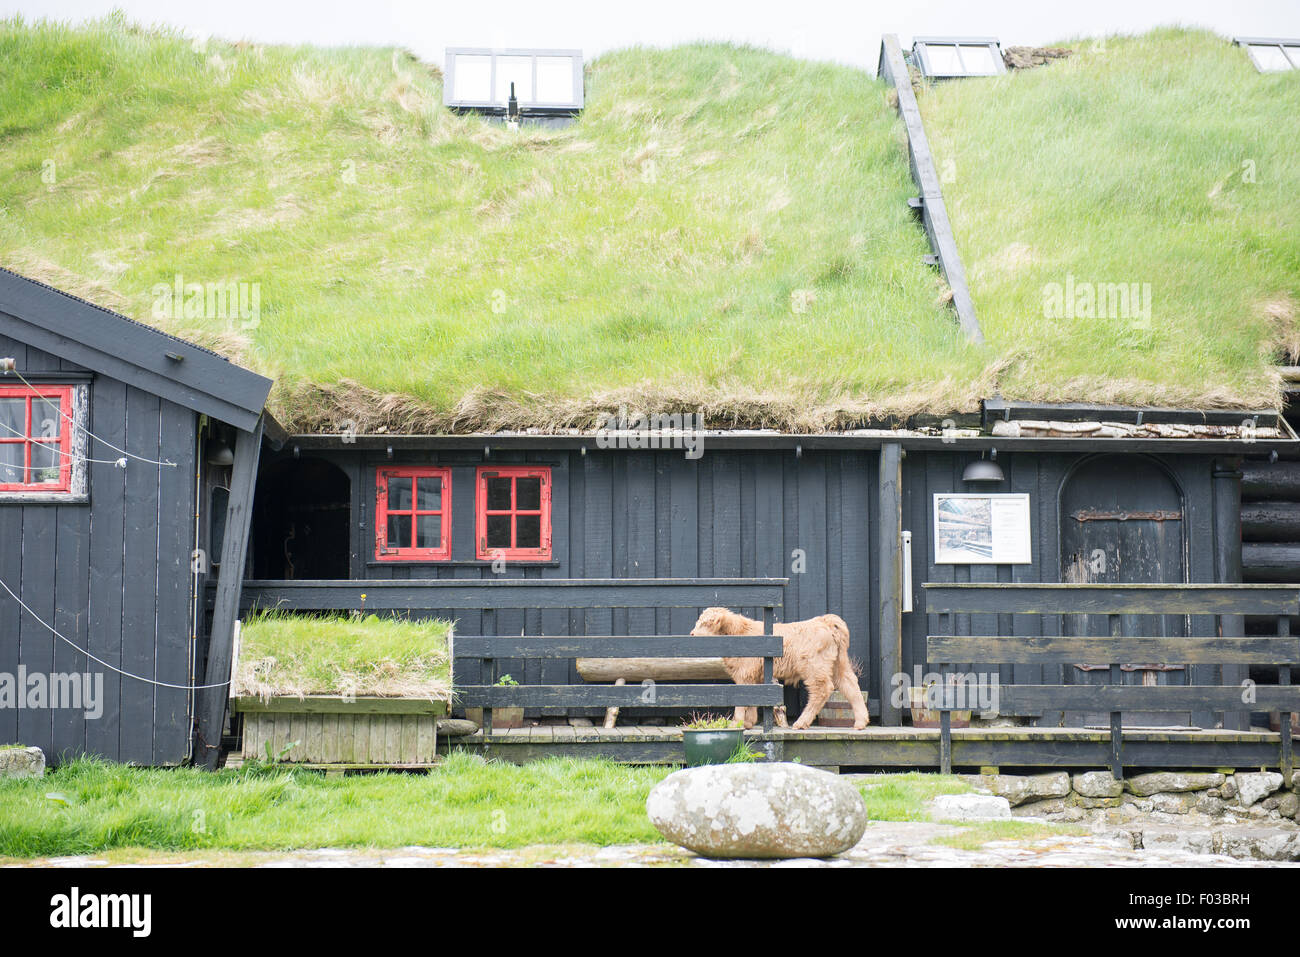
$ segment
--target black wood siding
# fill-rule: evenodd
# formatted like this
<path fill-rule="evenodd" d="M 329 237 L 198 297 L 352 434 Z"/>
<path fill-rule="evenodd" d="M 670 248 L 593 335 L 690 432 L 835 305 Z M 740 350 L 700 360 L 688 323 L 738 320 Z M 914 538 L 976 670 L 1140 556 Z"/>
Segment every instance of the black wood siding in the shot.
<path fill-rule="evenodd" d="M 188 684 L 190 655 L 196 414 L 159 397 L 98 375 L 90 383 L 90 429 L 113 444 L 149 459 L 174 461 L 176 468 L 161 468 L 133 460 L 124 471 L 111 464 L 89 464 L 89 504 L 0 504 L 0 576 L 40 616 L 81 647 L 123 670 L 174 684 Z M 41 746 L 50 761 L 85 752 L 138 764 L 169 764 L 185 759 L 190 733 L 188 693 L 121 677 L 62 642 L 5 596 L 0 594 L 0 672 L 15 674 L 20 663 L 30 672 L 103 673 L 103 714 L 89 721 L 81 709 L 0 710 L 0 742 Z M 13 356 L 28 379 L 43 372 L 83 372 L 75 364 L 0 336 L 0 354 Z M 120 454 L 92 440 L 88 457 L 113 460 Z"/>

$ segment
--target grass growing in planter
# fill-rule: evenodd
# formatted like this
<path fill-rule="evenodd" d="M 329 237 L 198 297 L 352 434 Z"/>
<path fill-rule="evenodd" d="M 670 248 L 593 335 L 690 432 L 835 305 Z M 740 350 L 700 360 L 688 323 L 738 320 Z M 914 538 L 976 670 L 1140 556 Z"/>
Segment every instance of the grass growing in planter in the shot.
<path fill-rule="evenodd" d="M 417 697 L 445 700 L 451 695 L 450 660 L 448 649 L 449 623 L 440 620 L 413 622 L 393 618 L 337 616 L 315 617 L 272 611 L 252 614 L 243 625 L 235 690 L 237 695 L 258 697 L 351 694 L 360 696 Z"/>

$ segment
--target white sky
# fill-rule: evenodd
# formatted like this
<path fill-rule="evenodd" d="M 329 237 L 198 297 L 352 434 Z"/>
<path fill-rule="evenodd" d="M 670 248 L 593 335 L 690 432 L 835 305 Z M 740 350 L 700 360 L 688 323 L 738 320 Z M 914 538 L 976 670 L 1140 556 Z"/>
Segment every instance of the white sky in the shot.
<path fill-rule="evenodd" d="M 882 33 L 898 33 L 906 47 L 912 35 L 996 35 L 1004 45 L 1043 44 L 1076 36 L 1139 32 L 1156 25 L 1177 24 L 1204 26 L 1225 35 L 1300 37 L 1299 0 L 1025 0 L 795 0 L 726 0 L 656 0 L 633 3 L 622 0 L 423 0 L 312 0 L 229 0 L 201 2 L 182 0 L 0 0 L 0 15 L 78 22 L 122 8 L 129 19 L 145 24 L 163 23 L 183 29 L 190 36 L 321 45 L 394 45 L 408 47 L 424 60 L 441 64 L 446 46 L 581 48 L 588 59 L 602 51 L 637 44 L 662 46 L 703 39 L 750 43 L 815 59 L 830 59 L 874 70 Z"/>

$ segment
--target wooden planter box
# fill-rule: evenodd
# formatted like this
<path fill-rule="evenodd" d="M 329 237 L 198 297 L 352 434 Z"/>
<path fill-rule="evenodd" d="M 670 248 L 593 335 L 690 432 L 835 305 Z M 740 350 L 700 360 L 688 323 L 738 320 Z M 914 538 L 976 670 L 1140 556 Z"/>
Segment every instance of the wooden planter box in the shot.
<path fill-rule="evenodd" d="M 436 763 L 436 728 L 438 717 L 447 713 L 447 703 L 424 699 L 361 697 L 349 700 L 335 696 L 308 696 L 302 699 L 294 697 L 276 697 L 266 701 L 256 698 L 235 698 L 232 709 L 244 716 L 242 755 L 245 760 L 265 760 L 269 742 L 271 755 L 276 756 L 290 743 L 300 742 L 282 758 L 286 763 L 353 766 L 424 765 Z"/>

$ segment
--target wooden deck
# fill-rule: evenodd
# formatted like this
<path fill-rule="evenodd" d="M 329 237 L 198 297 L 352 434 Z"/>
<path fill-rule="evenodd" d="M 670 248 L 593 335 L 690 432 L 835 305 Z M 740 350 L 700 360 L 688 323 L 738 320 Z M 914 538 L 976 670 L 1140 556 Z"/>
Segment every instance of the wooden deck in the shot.
<path fill-rule="evenodd" d="M 439 740 L 439 750 L 460 748 L 518 764 L 553 756 L 602 757 L 625 763 L 663 764 L 684 762 L 681 729 L 658 726 L 621 726 L 611 729 L 595 727 L 538 726 Z M 771 760 L 799 761 L 805 765 L 832 768 L 938 768 L 940 760 L 940 732 L 936 729 L 874 727 L 859 731 L 844 729 L 776 730 L 766 734 L 759 730 L 745 732 L 748 745 Z M 965 728 L 952 731 L 954 771 L 975 771 L 982 767 L 1062 769 L 1100 769 L 1109 766 L 1111 755 L 1109 730 L 1086 728 L 1025 728 Z M 1281 739 L 1277 732 L 1135 728 L 1124 730 L 1124 763 L 1126 768 L 1191 768 L 1278 769 Z"/>

